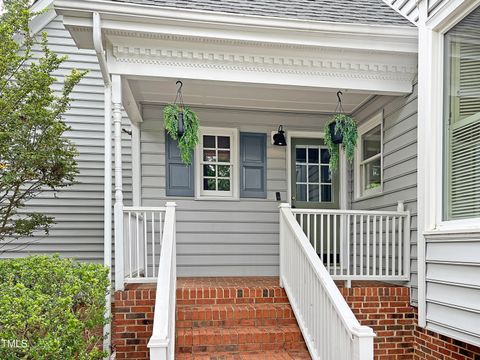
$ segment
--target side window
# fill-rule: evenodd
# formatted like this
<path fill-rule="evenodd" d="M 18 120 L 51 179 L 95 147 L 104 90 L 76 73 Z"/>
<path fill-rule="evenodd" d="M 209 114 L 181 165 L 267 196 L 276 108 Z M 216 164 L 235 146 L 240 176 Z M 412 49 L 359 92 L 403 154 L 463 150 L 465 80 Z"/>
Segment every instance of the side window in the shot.
<path fill-rule="evenodd" d="M 444 164 L 445 177 L 444 190 L 444 220 L 453 220 L 480 217 L 480 56 L 480 44 L 478 40 L 478 36 L 480 29 L 480 8 L 477 8 L 445 34 L 445 86 L 444 147 L 445 151 Z"/>
<path fill-rule="evenodd" d="M 383 182 L 383 114 L 379 114 L 368 121 L 364 125 L 359 128 L 359 141 L 357 147 L 355 170 L 356 174 L 355 178 L 356 184 L 356 197 L 362 197 L 382 192 Z"/>

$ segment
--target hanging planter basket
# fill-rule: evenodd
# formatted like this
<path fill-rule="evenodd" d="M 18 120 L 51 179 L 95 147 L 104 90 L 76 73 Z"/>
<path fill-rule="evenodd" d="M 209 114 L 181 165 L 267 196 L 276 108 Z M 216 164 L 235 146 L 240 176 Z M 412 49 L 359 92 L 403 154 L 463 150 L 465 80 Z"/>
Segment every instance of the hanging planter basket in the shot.
<path fill-rule="evenodd" d="M 174 103 L 166 105 L 163 112 L 165 128 L 170 137 L 178 142 L 178 145 L 183 164 L 190 165 L 192 161 L 192 154 L 199 141 L 198 135 L 199 127 L 199 121 L 197 115 L 188 107 L 183 104 L 183 97 L 181 91 L 183 84 L 181 81 L 177 81 L 177 85 L 180 85 Z"/>
<path fill-rule="evenodd" d="M 339 91 L 337 93 L 338 103 L 335 115 L 326 122 L 324 131 L 325 135 L 325 144 L 327 145 L 330 155 L 329 165 L 332 172 L 337 169 L 339 160 L 340 146 L 344 149 L 347 159 L 351 164 L 353 161 L 354 155 L 357 143 L 358 132 L 357 131 L 357 123 L 353 118 L 345 114 L 341 102 L 340 96 L 343 92 Z"/>
<path fill-rule="evenodd" d="M 328 125 L 329 133 L 333 143 L 336 144 L 341 144 L 343 141 L 343 135 L 341 131 L 338 130 L 339 126 L 337 126 L 337 121 L 333 122 Z"/>

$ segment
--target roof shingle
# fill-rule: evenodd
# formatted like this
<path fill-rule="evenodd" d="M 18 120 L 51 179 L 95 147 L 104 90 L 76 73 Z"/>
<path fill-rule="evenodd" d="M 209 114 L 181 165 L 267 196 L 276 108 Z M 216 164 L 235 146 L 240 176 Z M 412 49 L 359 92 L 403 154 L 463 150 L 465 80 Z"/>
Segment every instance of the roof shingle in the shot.
<path fill-rule="evenodd" d="M 381 0 L 227 0 L 110 0 L 117 2 L 122 2 L 164 7 L 189 9 L 238 14 L 309 20 L 324 22 L 330 22 L 354 24 L 388 25 L 407 26 L 414 26 L 410 22 Z"/>

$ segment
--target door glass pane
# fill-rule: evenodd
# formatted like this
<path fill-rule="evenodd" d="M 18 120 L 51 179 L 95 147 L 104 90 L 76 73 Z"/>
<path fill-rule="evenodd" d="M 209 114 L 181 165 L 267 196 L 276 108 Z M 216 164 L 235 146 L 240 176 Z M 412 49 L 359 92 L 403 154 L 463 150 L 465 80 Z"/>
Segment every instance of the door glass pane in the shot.
<path fill-rule="evenodd" d="M 319 149 L 317 148 L 309 148 L 308 151 L 308 163 L 312 164 L 317 163 L 318 163 L 319 159 Z"/>
<path fill-rule="evenodd" d="M 314 185 L 310 184 L 308 188 L 309 192 L 309 201 L 312 202 L 318 202 L 319 200 L 319 185 Z"/>
<path fill-rule="evenodd" d="M 304 148 L 297 148 L 296 151 L 296 162 L 299 163 L 306 163 L 306 149 Z"/>
<path fill-rule="evenodd" d="M 332 202 L 332 186 L 330 185 L 321 185 L 321 201 L 324 202 Z"/>
<path fill-rule="evenodd" d="M 299 201 L 307 201 L 307 185 L 305 184 L 297 184 L 296 187 L 296 194 L 297 192 L 296 200 Z"/>
<path fill-rule="evenodd" d="M 206 148 L 215 148 L 215 136 L 205 135 L 203 137 L 203 147 Z"/>
<path fill-rule="evenodd" d="M 322 165 L 321 168 L 321 182 L 324 183 L 331 183 L 331 175 L 330 171 L 329 166 Z"/>
<path fill-rule="evenodd" d="M 296 168 L 296 181 L 299 182 L 305 182 L 307 181 L 306 170 L 307 169 L 306 165 L 297 165 Z"/>
<path fill-rule="evenodd" d="M 363 160 L 368 159 L 380 153 L 381 151 L 381 126 L 379 125 L 369 131 L 362 136 L 363 156 Z"/>
<path fill-rule="evenodd" d="M 308 178 L 309 182 L 318 183 L 319 181 L 319 167 L 316 165 L 309 165 L 308 168 Z"/>
<path fill-rule="evenodd" d="M 328 164 L 330 159 L 330 155 L 327 149 L 321 149 L 321 163 L 324 164 Z"/>

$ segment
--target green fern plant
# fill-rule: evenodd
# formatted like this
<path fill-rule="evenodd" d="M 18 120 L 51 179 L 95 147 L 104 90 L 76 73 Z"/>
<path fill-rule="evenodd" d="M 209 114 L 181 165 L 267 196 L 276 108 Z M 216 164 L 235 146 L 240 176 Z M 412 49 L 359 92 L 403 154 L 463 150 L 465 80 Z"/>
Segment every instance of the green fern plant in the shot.
<path fill-rule="evenodd" d="M 182 108 L 175 104 L 169 104 L 165 106 L 163 113 L 165 128 L 167 132 L 172 138 L 177 141 L 180 151 L 182 162 L 187 165 L 191 164 L 192 160 L 192 153 L 199 141 L 198 135 L 199 127 L 199 121 L 196 113 L 186 106 Z M 184 133 L 179 138 L 178 129 L 178 114 L 183 111 Z"/>
<path fill-rule="evenodd" d="M 338 168 L 340 144 L 335 144 L 332 139 L 329 126 L 333 123 L 335 123 L 335 131 L 341 133 L 343 137 L 342 146 L 345 152 L 347 160 L 351 163 L 353 162 L 358 137 L 357 124 L 353 118 L 345 114 L 334 114 L 326 123 L 324 129 L 325 138 L 324 139 L 325 143 L 328 148 L 330 155 L 329 167 L 333 173 Z"/>

